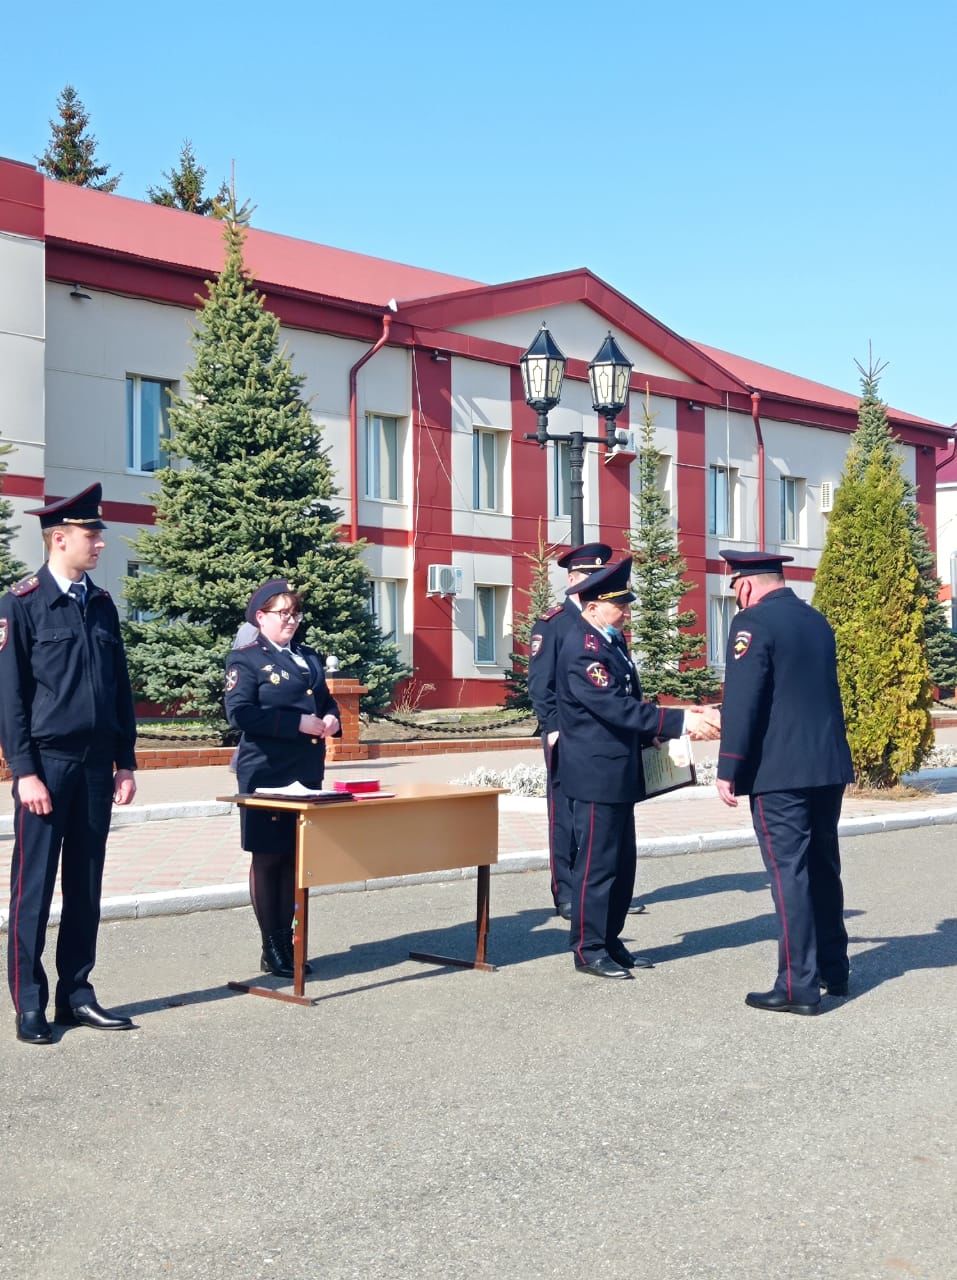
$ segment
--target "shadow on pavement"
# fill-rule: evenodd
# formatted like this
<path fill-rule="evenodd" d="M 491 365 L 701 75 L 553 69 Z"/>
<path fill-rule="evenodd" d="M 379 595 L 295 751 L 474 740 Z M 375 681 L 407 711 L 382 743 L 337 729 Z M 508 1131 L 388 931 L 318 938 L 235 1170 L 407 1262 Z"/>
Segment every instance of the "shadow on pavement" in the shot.
<path fill-rule="evenodd" d="M 850 943 L 876 943 L 870 950 L 853 955 L 851 961 L 850 994 L 843 1002 L 848 1003 L 890 980 L 901 977 L 910 972 L 923 969 L 940 969 L 957 966 L 957 919 L 947 918 L 940 922 L 933 933 L 884 937 L 850 937 Z"/>

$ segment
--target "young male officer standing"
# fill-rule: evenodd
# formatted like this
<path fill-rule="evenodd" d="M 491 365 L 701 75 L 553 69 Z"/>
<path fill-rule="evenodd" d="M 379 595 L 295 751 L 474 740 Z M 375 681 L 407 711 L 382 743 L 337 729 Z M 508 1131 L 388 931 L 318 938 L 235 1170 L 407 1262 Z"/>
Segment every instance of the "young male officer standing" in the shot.
<path fill-rule="evenodd" d="M 571 800 L 562 793 L 559 772 L 560 745 L 556 691 L 556 666 L 558 654 L 565 636 L 580 618 L 580 605 L 576 596 L 566 595 L 564 602 L 556 605 L 536 621 L 531 633 L 529 647 L 528 692 L 539 723 L 545 760 L 551 890 L 557 914 L 567 920 L 571 920 L 572 872 L 576 852 Z M 604 543 L 591 543 L 569 550 L 557 559 L 557 564 L 567 571 L 567 586 L 575 585 L 610 562 L 613 548 Z"/>
<path fill-rule="evenodd" d="M 721 737 L 716 787 L 725 804 L 734 807 L 740 794 L 748 794 L 755 831 L 768 874 L 779 926 L 778 975 L 772 991 L 748 993 L 745 1003 L 759 1009 L 812 1016 L 819 1011 L 821 985 L 832 995 L 848 994 L 848 939 L 844 923 L 838 828 L 844 787 L 854 778 L 838 683 L 834 634 L 824 616 L 786 588 L 782 565 L 793 557 L 759 552 L 723 551 L 740 611 L 733 620 L 727 645 Z"/>
<path fill-rule="evenodd" d="M 133 1022 L 99 1007 L 89 978 L 95 962 L 103 867 L 112 803 L 130 804 L 135 794 L 135 724 L 133 702 L 117 612 L 110 596 L 87 577 L 103 549 L 100 483 L 75 496 L 27 513 L 39 516 L 49 561 L 35 573 L 14 586 L 0 601 L 0 744 L 13 777 L 15 806 L 8 947 L 8 979 L 15 1009 L 17 1038 L 28 1044 L 50 1044 L 53 1036 L 45 1013 L 49 992 L 42 960 L 48 918 L 62 849 L 62 910 L 56 953 L 55 1023 L 109 1030 L 131 1029 Z"/>
<path fill-rule="evenodd" d="M 651 967 L 648 958 L 630 953 L 620 939 L 635 881 L 636 859 L 634 805 L 645 796 L 640 749 L 686 732 L 696 739 L 719 737 L 718 711 L 664 709 L 643 699 L 637 673 L 627 650 L 621 630 L 635 598 L 628 586 L 633 561 L 630 557 L 595 573 L 568 590 L 582 601 L 582 615 L 562 644 L 557 666 L 558 713 L 561 736 L 561 787 L 574 803 L 574 826 L 578 849 L 574 870 L 570 943 L 577 972 L 604 978 L 629 978 L 634 967 Z"/>

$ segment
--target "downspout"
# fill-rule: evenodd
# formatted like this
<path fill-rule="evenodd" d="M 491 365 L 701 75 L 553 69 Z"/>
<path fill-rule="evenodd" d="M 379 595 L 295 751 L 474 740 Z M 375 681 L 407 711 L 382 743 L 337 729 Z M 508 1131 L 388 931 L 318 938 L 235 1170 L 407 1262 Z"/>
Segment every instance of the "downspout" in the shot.
<path fill-rule="evenodd" d="M 357 405 L 357 377 L 359 371 L 388 341 L 393 315 L 388 311 L 382 318 L 382 331 L 377 341 L 351 368 L 349 372 L 350 484 L 352 496 L 350 528 L 350 538 L 353 544 L 358 541 L 358 442 Z"/>
<path fill-rule="evenodd" d="M 765 450 L 760 421 L 760 392 L 756 391 L 751 392 L 752 414 L 757 443 L 758 459 L 758 534 L 759 550 L 766 551 L 766 505 L 765 482 Z"/>
<path fill-rule="evenodd" d="M 948 439 L 947 443 L 951 445 L 951 450 L 948 456 L 938 463 L 936 463 L 935 470 L 939 471 L 944 467 L 954 460 L 957 455 L 957 436 L 953 436 Z M 951 429 L 957 428 L 957 423 L 953 424 Z"/>

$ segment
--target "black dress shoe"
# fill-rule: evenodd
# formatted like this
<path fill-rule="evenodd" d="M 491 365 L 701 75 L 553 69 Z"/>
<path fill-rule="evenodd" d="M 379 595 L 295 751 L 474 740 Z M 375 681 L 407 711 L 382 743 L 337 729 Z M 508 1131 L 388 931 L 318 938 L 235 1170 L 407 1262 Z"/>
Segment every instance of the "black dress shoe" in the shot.
<path fill-rule="evenodd" d="M 801 1003 L 788 1000 L 787 997 L 775 990 L 764 993 L 749 992 L 746 997 L 746 1004 L 754 1008 L 770 1011 L 776 1011 L 808 1016 L 818 1014 L 820 1001 L 809 1003 Z"/>
<path fill-rule="evenodd" d="M 631 973 L 614 961 L 611 957 L 606 955 L 598 958 L 589 964 L 581 965 L 576 965 L 576 972 L 583 974 L 602 978 L 625 979 L 632 979 Z"/>
<path fill-rule="evenodd" d="M 103 1009 L 94 999 L 80 1005 L 56 1008 L 54 1020 L 57 1025 L 70 1026 L 85 1026 L 93 1029 L 112 1030 L 123 1030 L 134 1029 L 134 1024 L 128 1017 L 111 1013 Z"/>
<path fill-rule="evenodd" d="M 649 969 L 655 966 L 648 956 L 638 953 L 632 953 L 619 941 L 616 945 L 608 945 L 606 949 L 612 960 L 623 968 L 630 970 L 636 968 Z"/>
<path fill-rule="evenodd" d="M 641 914 L 646 912 L 646 906 L 639 898 L 633 898 L 628 908 L 628 914 Z"/>
<path fill-rule="evenodd" d="M 560 902 L 556 904 L 556 914 L 564 920 L 569 921 L 571 920 L 572 912 L 572 906 L 570 902 Z"/>
<path fill-rule="evenodd" d="M 29 1044 L 52 1044 L 52 1030 L 43 1010 L 33 1010 L 16 1014 L 16 1036 L 19 1041 Z"/>

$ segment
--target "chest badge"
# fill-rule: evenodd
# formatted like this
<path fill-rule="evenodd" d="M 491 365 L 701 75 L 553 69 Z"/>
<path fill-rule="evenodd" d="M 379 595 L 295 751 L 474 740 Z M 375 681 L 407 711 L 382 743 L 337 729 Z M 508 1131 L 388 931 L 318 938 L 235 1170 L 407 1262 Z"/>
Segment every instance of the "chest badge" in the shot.
<path fill-rule="evenodd" d="M 271 684 L 278 685 L 280 682 L 280 676 L 274 671 L 269 677 L 269 681 Z"/>
<path fill-rule="evenodd" d="M 228 694 L 237 686 L 239 675 L 238 669 L 232 668 L 226 673 L 225 685 L 225 689 Z"/>
<path fill-rule="evenodd" d="M 287 671 L 283 669 L 280 673 L 281 678 L 288 680 L 290 677 Z"/>
<path fill-rule="evenodd" d="M 742 658 L 748 651 L 752 640 L 752 634 L 748 631 L 744 630 L 737 633 L 734 640 L 733 649 L 734 660 Z"/>
<path fill-rule="evenodd" d="M 603 689 L 608 687 L 610 680 L 609 674 L 605 666 L 600 662 L 593 662 L 586 669 L 586 677 L 597 687 Z"/>

